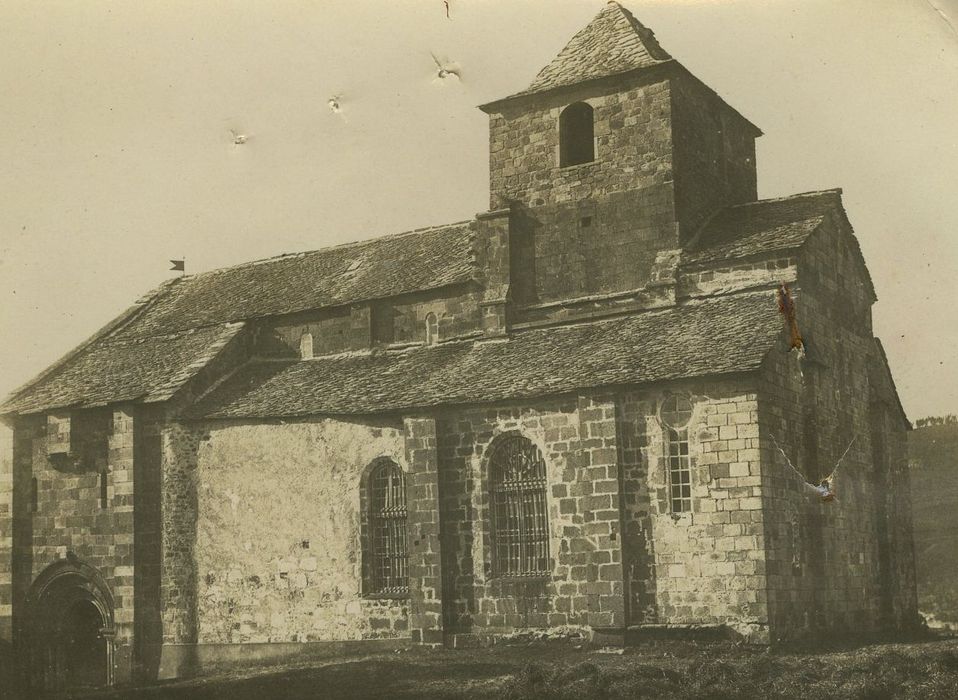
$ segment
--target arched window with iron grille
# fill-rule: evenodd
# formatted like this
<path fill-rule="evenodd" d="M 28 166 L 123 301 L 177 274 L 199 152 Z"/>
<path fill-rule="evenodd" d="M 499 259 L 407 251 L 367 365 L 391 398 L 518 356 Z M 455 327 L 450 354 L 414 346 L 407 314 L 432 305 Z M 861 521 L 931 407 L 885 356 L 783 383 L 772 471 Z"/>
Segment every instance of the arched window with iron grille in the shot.
<path fill-rule="evenodd" d="M 489 463 L 492 527 L 491 535 L 494 573 L 499 576 L 548 576 L 551 572 L 546 488 L 547 484 L 545 461 L 539 449 L 527 438 L 517 435 L 508 435 L 498 439 L 493 445 Z"/>
<path fill-rule="evenodd" d="M 369 531 L 368 582 L 367 591 L 371 594 L 405 594 L 408 590 L 407 565 L 408 560 L 406 527 L 407 515 L 404 473 L 394 461 L 383 458 L 375 463 L 368 476 L 367 502 Z"/>

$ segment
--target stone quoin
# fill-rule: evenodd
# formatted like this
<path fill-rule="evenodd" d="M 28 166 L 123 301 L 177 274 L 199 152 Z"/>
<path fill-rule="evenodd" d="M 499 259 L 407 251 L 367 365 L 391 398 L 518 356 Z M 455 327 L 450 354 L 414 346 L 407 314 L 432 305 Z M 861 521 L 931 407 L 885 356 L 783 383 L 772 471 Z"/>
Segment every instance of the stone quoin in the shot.
<path fill-rule="evenodd" d="M 726 628 L 757 644 L 828 635 L 901 632 L 917 622 L 905 436 L 909 426 L 870 318 L 876 294 L 837 189 L 758 201 L 754 145 L 761 131 L 670 56 L 629 12 L 612 1 L 574 37 L 527 89 L 480 107 L 489 117 L 490 209 L 462 222 L 170 279 L 8 399 L 0 411 L 14 431 L 12 474 L 1 475 L 0 536 L 13 542 L 0 559 L 0 638 L 12 642 L 31 687 L 124 683 L 187 675 L 210 663 L 370 645 L 479 644 L 528 629 L 620 640 L 646 630 Z M 778 304 L 782 284 L 791 295 L 802 343 L 796 349 Z M 808 492 L 839 464 L 831 503 Z"/>

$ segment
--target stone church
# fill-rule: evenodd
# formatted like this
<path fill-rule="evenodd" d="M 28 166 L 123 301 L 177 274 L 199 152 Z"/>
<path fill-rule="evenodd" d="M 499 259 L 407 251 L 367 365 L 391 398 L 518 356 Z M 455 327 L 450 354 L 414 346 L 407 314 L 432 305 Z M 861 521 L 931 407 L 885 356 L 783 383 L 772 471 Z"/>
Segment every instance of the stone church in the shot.
<path fill-rule="evenodd" d="M 754 141 L 762 131 L 671 57 L 629 12 L 612 1 L 523 90 L 480 107 L 489 117 L 490 209 L 461 222 L 186 276 L 163 284 L 7 399 L 0 410 L 14 430 L 12 473 L 0 476 L 10 507 L 0 507 L 0 600 L 0 639 L 13 644 L 24 674 L 37 686 L 117 683 L 189 674 L 210 663 L 370 645 L 489 644 L 499 636 L 537 629 L 610 641 L 668 629 L 724 630 L 761 644 L 825 635 L 899 633 L 917 620 L 905 438 L 909 426 L 870 318 L 876 293 L 837 189 L 758 200 Z M 808 490 L 834 471 L 832 500 Z"/>

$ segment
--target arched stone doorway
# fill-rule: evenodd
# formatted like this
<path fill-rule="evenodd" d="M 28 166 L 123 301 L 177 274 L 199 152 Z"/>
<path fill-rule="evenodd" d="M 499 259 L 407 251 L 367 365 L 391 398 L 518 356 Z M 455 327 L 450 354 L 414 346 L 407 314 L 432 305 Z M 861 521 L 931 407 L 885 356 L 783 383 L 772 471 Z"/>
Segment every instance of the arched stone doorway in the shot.
<path fill-rule="evenodd" d="M 60 691 L 78 688 L 108 686 L 113 684 L 114 624 L 112 595 L 102 575 L 93 567 L 73 557 L 51 564 L 41 573 L 31 587 L 26 603 L 24 642 L 29 655 L 29 683 L 32 688 L 53 691 Z"/>

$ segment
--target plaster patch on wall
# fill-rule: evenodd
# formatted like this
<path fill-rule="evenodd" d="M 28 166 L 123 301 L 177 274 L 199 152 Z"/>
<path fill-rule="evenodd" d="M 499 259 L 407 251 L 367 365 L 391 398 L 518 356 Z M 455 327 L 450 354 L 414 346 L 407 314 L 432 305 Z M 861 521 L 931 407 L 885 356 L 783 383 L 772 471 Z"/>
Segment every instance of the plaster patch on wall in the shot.
<path fill-rule="evenodd" d="M 197 571 L 197 639 L 202 643 L 230 643 L 352 639 L 404 635 L 406 628 L 406 600 L 370 600 L 361 596 L 360 482 L 366 466 L 381 455 L 403 463 L 403 445 L 399 428 L 329 419 L 266 425 L 236 424 L 208 426 L 209 438 L 197 455 L 197 525 L 195 555 Z"/>

